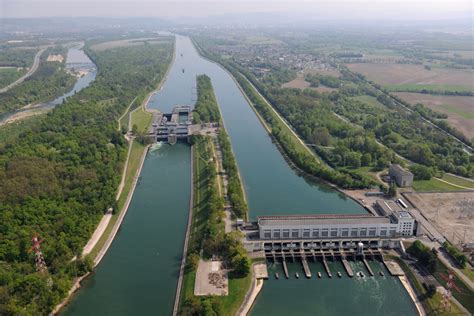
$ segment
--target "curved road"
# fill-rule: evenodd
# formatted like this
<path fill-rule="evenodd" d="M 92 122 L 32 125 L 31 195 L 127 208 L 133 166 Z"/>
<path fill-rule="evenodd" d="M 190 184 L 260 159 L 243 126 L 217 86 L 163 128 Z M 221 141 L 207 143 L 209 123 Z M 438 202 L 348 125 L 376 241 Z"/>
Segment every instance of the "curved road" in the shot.
<path fill-rule="evenodd" d="M 46 49 L 47 48 L 43 48 L 34 56 L 34 61 L 32 66 L 27 73 L 18 79 L 14 82 L 10 84 L 5 87 L 0 89 L 0 93 L 3 93 L 14 87 L 22 82 L 33 74 L 37 69 L 39 65 L 40 57 L 42 54 Z"/>

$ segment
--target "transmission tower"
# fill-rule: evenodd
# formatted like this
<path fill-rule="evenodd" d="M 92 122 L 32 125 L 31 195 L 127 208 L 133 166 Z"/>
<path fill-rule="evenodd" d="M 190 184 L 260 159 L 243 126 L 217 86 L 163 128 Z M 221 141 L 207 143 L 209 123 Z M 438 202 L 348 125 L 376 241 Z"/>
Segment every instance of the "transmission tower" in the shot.
<path fill-rule="evenodd" d="M 30 251 L 33 251 L 35 254 L 35 260 L 36 270 L 39 272 L 43 272 L 47 271 L 47 267 L 44 258 L 43 254 L 41 250 L 40 245 L 44 240 L 45 239 L 39 240 L 39 239 L 37 235 L 36 235 L 31 239 L 32 243 L 32 248 L 31 246 Z"/>
<path fill-rule="evenodd" d="M 461 292 L 454 282 L 454 276 L 452 271 L 449 271 L 449 273 L 447 276 L 441 273 L 441 277 L 446 281 L 446 290 L 443 294 L 443 297 L 441 302 L 441 306 L 444 311 L 451 311 L 451 301 L 450 299 L 452 294 L 451 289 L 455 289 L 456 291 Z"/>

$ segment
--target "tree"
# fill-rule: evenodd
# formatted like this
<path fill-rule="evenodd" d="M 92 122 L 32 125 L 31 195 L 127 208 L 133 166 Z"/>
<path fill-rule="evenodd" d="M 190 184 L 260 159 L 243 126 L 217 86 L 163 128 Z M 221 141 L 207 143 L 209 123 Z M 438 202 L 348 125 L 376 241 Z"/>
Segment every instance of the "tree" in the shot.
<path fill-rule="evenodd" d="M 395 183 L 396 182 L 391 182 L 388 190 L 388 194 L 390 197 L 394 197 L 397 196 L 397 187 Z"/>
<path fill-rule="evenodd" d="M 369 166 L 371 164 L 372 158 L 371 154 L 369 153 L 364 153 L 361 158 L 361 165 L 364 166 Z"/>
<path fill-rule="evenodd" d="M 331 137 L 329 132 L 327 128 L 325 127 L 318 127 L 313 131 L 312 138 L 313 142 L 316 144 L 323 146 L 329 146 L 331 141 Z"/>
<path fill-rule="evenodd" d="M 417 165 L 413 165 L 409 168 L 410 170 L 414 175 L 414 179 L 417 180 L 430 180 L 432 176 L 432 174 L 431 169 L 423 165 L 415 164 Z"/>
<path fill-rule="evenodd" d="M 432 273 L 436 272 L 436 268 L 437 260 L 436 255 L 430 248 L 425 246 L 421 241 L 417 240 L 408 247 L 406 251 L 411 255 L 418 259 L 418 263 L 422 266 L 428 269 L 428 271 Z"/>
<path fill-rule="evenodd" d="M 135 124 L 133 124 L 132 129 L 132 133 L 135 135 L 137 135 L 138 130 L 138 126 Z"/>

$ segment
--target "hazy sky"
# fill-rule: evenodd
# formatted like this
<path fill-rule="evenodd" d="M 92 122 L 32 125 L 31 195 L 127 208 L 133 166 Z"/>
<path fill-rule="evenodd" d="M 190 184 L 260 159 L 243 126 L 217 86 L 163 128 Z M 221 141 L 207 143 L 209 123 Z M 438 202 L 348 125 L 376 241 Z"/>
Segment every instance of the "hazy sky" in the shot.
<path fill-rule="evenodd" d="M 188 16 L 201 17 L 231 13 L 274 12 L 302 13 L 309 17 L 313 16 L 330 18 L 351 17 L 366 18 L 373 17 L 377 18 L 400 19 L 437 19 L 464 16 L 472 16 L 472 4 L 470 0 L 332 0 L 315 0 L 309 1 L 293 0 L 221 0 L 217 1 L 199 0 L 93 0 L 0 0 L 0 17 L 40 17 L 63 16 L 104 16 L 121 17 L 130 16 L 179 17 Z"/>

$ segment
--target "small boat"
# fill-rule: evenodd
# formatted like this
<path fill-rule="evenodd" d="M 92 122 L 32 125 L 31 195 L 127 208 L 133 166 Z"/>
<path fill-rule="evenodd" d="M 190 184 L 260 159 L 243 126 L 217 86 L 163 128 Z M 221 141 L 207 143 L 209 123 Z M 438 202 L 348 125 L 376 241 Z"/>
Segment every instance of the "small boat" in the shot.
<path fill-rule="evenodd" d="M 319 278 L 323 277 L 322 276 L 320 272 L 317 273 L 318 277 Z"/>
<path fill-rule="evenodd" d="M 295 276 L 298 280 L 299 276 L 299 273 L 296 272 L 295 275 Z"/>
<path fill-rule="evenodd" d="M 183 74 L 185 71 L 184 67 L 182 70 Z"/>
<path fill-rule="evenodd" d="M 342 276 L 341 272 L 337 272 L 338 277 L 341 278 Z"/>
<path fill-rule="evenodd" d="M 277 271 L 275 274 L 275 278 L 278 279 L 279 279 L 279 274 Z"/>
<path fill-rule="evenodd" d="M 379 272 L 380 276 L 384 276 L 384 272 L 382 271 Z"/>

